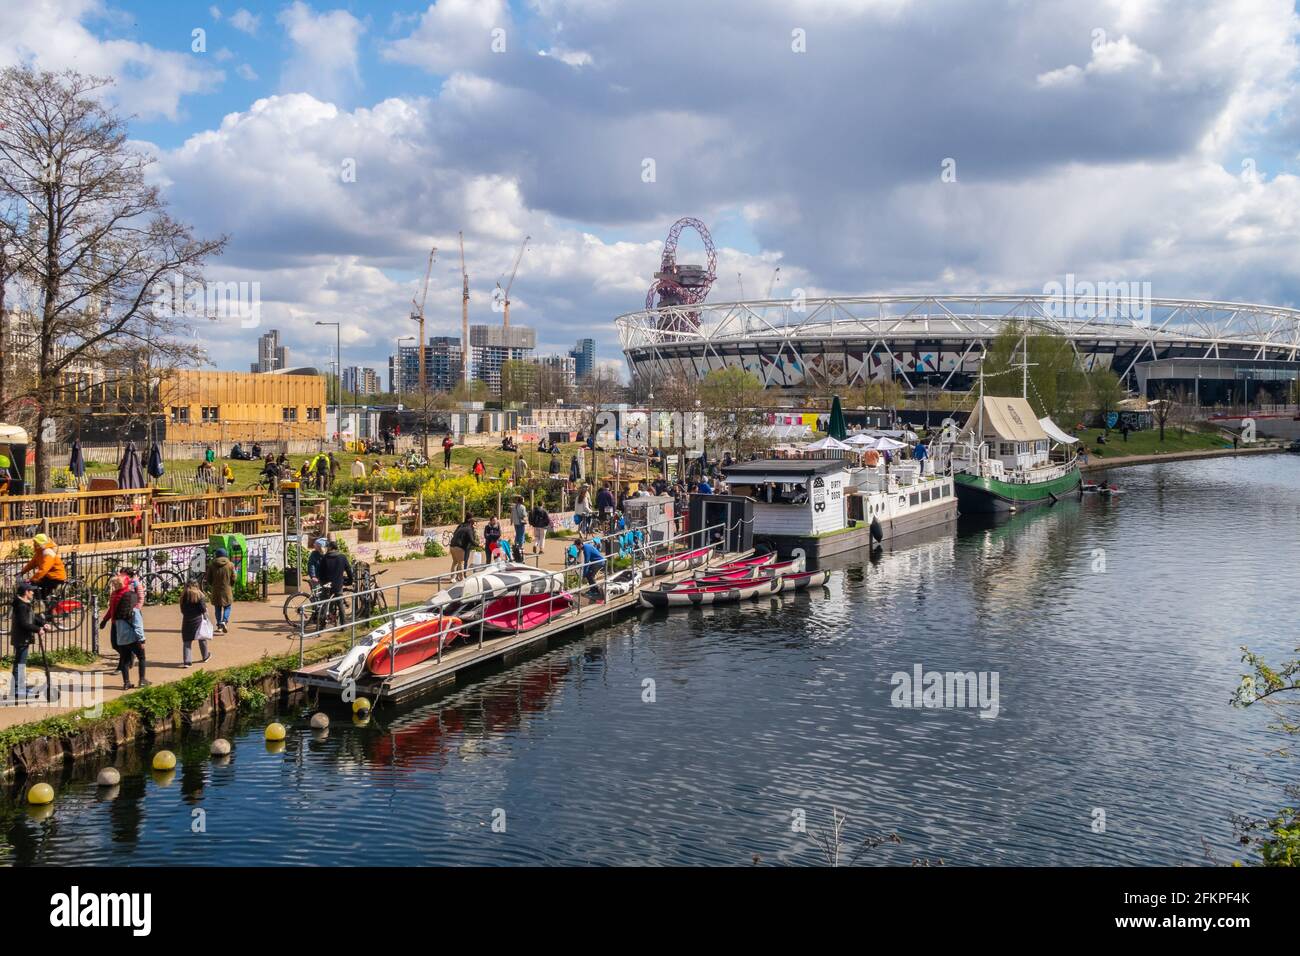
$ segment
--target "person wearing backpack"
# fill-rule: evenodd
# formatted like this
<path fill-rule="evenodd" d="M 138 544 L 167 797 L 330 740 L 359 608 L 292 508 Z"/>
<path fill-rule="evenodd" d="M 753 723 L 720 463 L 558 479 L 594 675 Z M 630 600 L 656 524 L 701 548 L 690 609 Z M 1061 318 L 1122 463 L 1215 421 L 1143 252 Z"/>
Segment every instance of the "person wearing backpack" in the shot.
<path fill-rule="evenodd" d="M 551 526 L 551 519 L 543 504 L 539 502 L 534 507 L 529 517 L 529 523 L 532 528 L 535 542 L 534 553 L 539 555 L 543 553 L 546 536 L 547 532 Z"/>

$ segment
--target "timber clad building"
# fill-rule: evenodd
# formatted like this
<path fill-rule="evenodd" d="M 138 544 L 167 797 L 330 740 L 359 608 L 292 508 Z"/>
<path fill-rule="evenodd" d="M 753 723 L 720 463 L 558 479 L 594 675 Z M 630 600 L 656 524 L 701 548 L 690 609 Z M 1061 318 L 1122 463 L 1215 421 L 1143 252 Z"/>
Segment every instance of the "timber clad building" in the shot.
<path fill-rule="evenodd" d="M 260 442 L 327 439 L 325 420 L 326 388 L 324 377 L 316 374 L 256 373 L 178 370 L 163 380 L 160 397 L 167 441 L 205 443 Z"/>
<path fill-rule="evenodd" d="M 239 443 L 318 442 L 327 438 L 325 415 L 326 382 L 314 369 L 306 368 L 287 373 L 172 370 L 146 384 L 134 377 L 90 383 L 68 382 L 61 397 L 70 415 L 59 431 L 88 443 L 159 440 L 168 443 L 223 446 Z"/>

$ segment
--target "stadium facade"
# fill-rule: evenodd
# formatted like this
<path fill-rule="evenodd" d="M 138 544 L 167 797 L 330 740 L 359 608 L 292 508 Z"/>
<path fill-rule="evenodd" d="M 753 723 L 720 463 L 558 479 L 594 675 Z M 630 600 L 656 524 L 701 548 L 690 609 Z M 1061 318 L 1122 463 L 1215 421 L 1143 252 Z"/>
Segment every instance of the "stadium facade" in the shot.
<path fill-rule="evenodd" d="M 1152 395 L 1165 388 L 1195 388 L 1199 400 L 1208 404 L 1233 401 L 1243 391 L 1248 398 L 1263 389 L 1280 396 L 1293 389 L 1300 369 L 1300 310 L 1254 304 L 1154 298 L 1114 288 L 1070 288 L 1046 295 L 895 295 L 701 303 L 631 312 L 616 319 L 622 349 L 634 378 L 650 385 L 677 376 L 705 377 L 712 370 L 738 366 L 755 375 L 767 388 L 792 396 L 863 386 L 890 377 L 909 390 L 927 387 L 959 391 L 970 389 L 985 350 L 1007 325 L 1061 335 L 1071 343 L 1082 369 L 1113 368 L 1130 388 Z"/>

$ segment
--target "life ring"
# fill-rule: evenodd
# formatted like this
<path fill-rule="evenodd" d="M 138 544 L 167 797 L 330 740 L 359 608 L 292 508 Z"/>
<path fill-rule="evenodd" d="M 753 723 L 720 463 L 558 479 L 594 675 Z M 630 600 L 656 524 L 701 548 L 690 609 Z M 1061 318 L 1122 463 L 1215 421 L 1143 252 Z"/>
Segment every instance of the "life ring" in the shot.
<path fill-rule="evenodd" d="M 879 452 L 875 450 L 868 450 L 865 455 L 865 466 L 874 468 L 878 465 L 880 458 Z"/>

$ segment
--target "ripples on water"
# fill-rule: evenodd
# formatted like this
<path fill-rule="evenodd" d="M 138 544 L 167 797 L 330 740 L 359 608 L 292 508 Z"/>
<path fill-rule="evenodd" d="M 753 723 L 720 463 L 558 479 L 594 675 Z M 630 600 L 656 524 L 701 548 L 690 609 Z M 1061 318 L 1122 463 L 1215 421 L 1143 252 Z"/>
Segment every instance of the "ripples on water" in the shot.
<path fill-rule="evenodd" d="M 301 718 L 283 754 L 268 753 L 256 725 L 239 732 L 232 762 L 215 767 L 201 738 L 181 744 L 182 770 L 169 785 L 130 772 L 114 800 L 104 800 L 83 780 L 62 785 L 54 814 L 41 822 L 16 805 L 3 808 L 3 858 L 12 863 L 426 864 L 431 863 L 685 864 L 822 863 L 813 833 L 792 833 L 793 811 L 804 811 L 810 832 L 825 829 L 833 806 L 845 813 L 848 854 L 867 836 L 897 832 L 904 841 L 864 852 L 861 863 L 908 863 L 917 858 L 960 864 L 1177 864 L 1236 859 L 1229 815 L 1265 813 L 1280 803 L 1281 763 L 1261 756 L 1275 742 L 1264 713 L 1234 711 L 1227 702 L 1241 672 L 1238 646 L 1246 643 L 1277 658 L 1293 646 L 1298 622 L 1287 573 L 1299 562 L 1300 458 L 1271 456 L 1129 468 L 1114 474 L 1128 493 L 1114 501 L 1091 498 L 994 524 L 963 524 L 960 535 L 931 538 L 840 566 L 824 591 L 729 608 L 642 614 L 412 710 L 382 712 L 363 730 L 338 713 L 327 739 L 314 739 Z M 891 708 L 891 675 L 917 664 L 933 670 L 992 671 L 999 675 L 1000 714 L 990 721 L 972 711 Z M 191 832 L 196 808 L 206 813 L 206 833 Z M 1106 811 L 1106 833 L 1091 831 L 1097 808 Z M 1267 781 L 1233 772 L 1261 766 Z M 643 702 L 646 679 L 654 681 L 654 702 Z M 503 810 L 506 832 L 491 828 Z"/>

